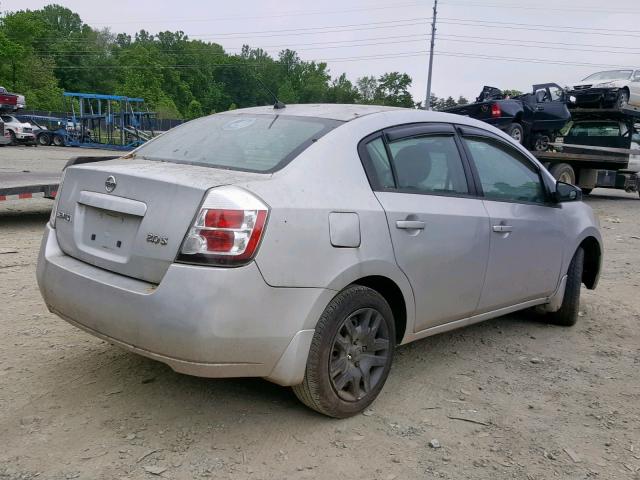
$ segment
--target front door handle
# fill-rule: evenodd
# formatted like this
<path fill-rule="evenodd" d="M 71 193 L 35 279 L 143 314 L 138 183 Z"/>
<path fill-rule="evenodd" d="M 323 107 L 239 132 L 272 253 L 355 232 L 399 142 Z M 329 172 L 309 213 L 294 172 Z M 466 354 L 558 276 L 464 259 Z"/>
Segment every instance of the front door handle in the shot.
<path fill-rule="evenodd" d="M 513 227 L 509 225 L 495 225 L 492 227 L 493 231 L 493 232 L 500 233 L 506 233 L 511 232 L 513 231 Z"/>
<path fill-rule="evenodd" d="M 415 230 L 422 230 L 426 227 L 426 223 L 422 221 L 408 220 L 402 220 L 400 221 L 396 221 L 396 226 L 398 229 Z"/>

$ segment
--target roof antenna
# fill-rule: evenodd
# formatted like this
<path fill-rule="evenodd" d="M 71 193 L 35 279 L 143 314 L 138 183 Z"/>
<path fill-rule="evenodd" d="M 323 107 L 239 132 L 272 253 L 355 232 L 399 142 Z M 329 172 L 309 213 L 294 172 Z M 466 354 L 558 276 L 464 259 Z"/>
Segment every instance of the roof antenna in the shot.
<path fill-rule="evenodd" d="M 274 92 L 266 86 L 266 85 L 260 78 L 257 74 L 252 76 L 254 76 L 254 77 L 260 84 L 273 98 L 275 103 L 274 102 L 273 108 L 277 110 L 286 108 L 286 105 L 278 99 Z"/>

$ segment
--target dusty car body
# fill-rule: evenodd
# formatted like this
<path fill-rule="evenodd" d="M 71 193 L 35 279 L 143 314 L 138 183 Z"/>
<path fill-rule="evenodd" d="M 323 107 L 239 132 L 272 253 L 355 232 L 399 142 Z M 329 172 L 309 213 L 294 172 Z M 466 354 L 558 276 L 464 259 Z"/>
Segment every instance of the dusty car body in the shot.
<path fill-rule="evenodd" d="M 501 132 L 479 121 L 449 114 L 359 105 L 295 105 L 277 110 L 264 106 L 213 115 L 174 129 L 118 160 L 68 167 L 42 243 L 37 270 L 38 284 L 49 309 L 74 325 L 126 349 L 165 363 L 178 372 L 208 377 L 254 376 L 292 387 L 303 403 L 327 415 L 342 417 L 358 413 L 375 399 L 387 377 L 396 345 L 537 305 L 563 325 L 575 323 L 581 282 L 594 289 L 599 275 L 602 247 L 597 221 L 576 187 L 560 184 L 525 150 Z"/>
<path fill-rule="evenodd" d="M 533 150 L 545 150 L 558 133 L 567 123 L 572 118 L 566 104 L 564 90 L 555 83 L 533 85 L 532 93 L 520 95 L 512 98 L 506 97 L 501 90 L 494 87 L 485 86 L 475 103 L 451 108 L 446 110 L 447 112 L 471 117 L 485 122 L 504 131 L 518 142 Z"/>
<path fill-rule="evenodd" d="M 625 69 L 623 70 L 615 70 L 595 73 L 579 81 L 573 83 L 569 88 L 568 95 L 575 99 L 569 105 L 575 107 L 614 108 L 624 108 L 629 105 L 640 109 L 640 70 Z"/>

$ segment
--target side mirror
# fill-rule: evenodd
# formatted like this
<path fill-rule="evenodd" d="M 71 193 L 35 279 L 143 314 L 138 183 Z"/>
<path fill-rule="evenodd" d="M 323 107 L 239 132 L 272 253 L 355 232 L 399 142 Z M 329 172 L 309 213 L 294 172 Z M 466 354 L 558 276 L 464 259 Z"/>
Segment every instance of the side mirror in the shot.
<path fill-rule="evenodd" d="M 579 188 L 575 186 L 561 181 L 556 181 L 555 199 L 557 203 L 562 203 L 578 201 L 582 201 L 582 192 Z"/>

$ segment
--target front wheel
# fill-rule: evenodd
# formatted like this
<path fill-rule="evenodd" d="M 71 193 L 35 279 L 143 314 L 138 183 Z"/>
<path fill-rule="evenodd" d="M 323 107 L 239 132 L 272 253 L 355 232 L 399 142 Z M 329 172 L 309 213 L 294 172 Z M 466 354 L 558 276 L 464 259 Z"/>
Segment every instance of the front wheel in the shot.
<path fill-rule="evenodd" d="M 335 296 L 326 308 L 317 324 L 309 354 L 303 383 L 293 387 L 294 394 L 307 406 L 325 415 L 337 418 L 345 418 L 359 413 L 371 404 L 380 392 L 389 374 L 395 348 L 395 326 L 392 311 L 385 299 L 373 289 L 353 284 Z"/>
<path fill-rule="evenodd" d="M 574 170 L 572 166 L 568 164 L 564 163 L 559 163 L 551 166 L 550 170 L 549 170 L 553 177 L 558 181 L 570 184 L 575 185 L 576 181 L 576 175 Z"/>
<path fill-rule="evenodd" d="M 616 106 L 618 109 L 622 109 L 627 107 L 629 102 L 629 98 L 630 96 L 628 91 L 624 89 L 619 92 L 618 97 L 616 102 Z"/>
<path fill-rule="evenodd" d="M 563 326 L 573 326 L 577 322 L 579 310 L 584 258 L 584 250 L 580 247 L 576 252 L 570 264 L 567 274 L 567 281 L 561 308 L 557 311 L 549 314 L 549 322 Z"/>
<path fill-rule="evenodd" d="M 18 144 L 16 134 L 12 131 L 11 130 L 9 131 L 10 137 L 10 145 L 14 145 L 14 146 Z"/>

